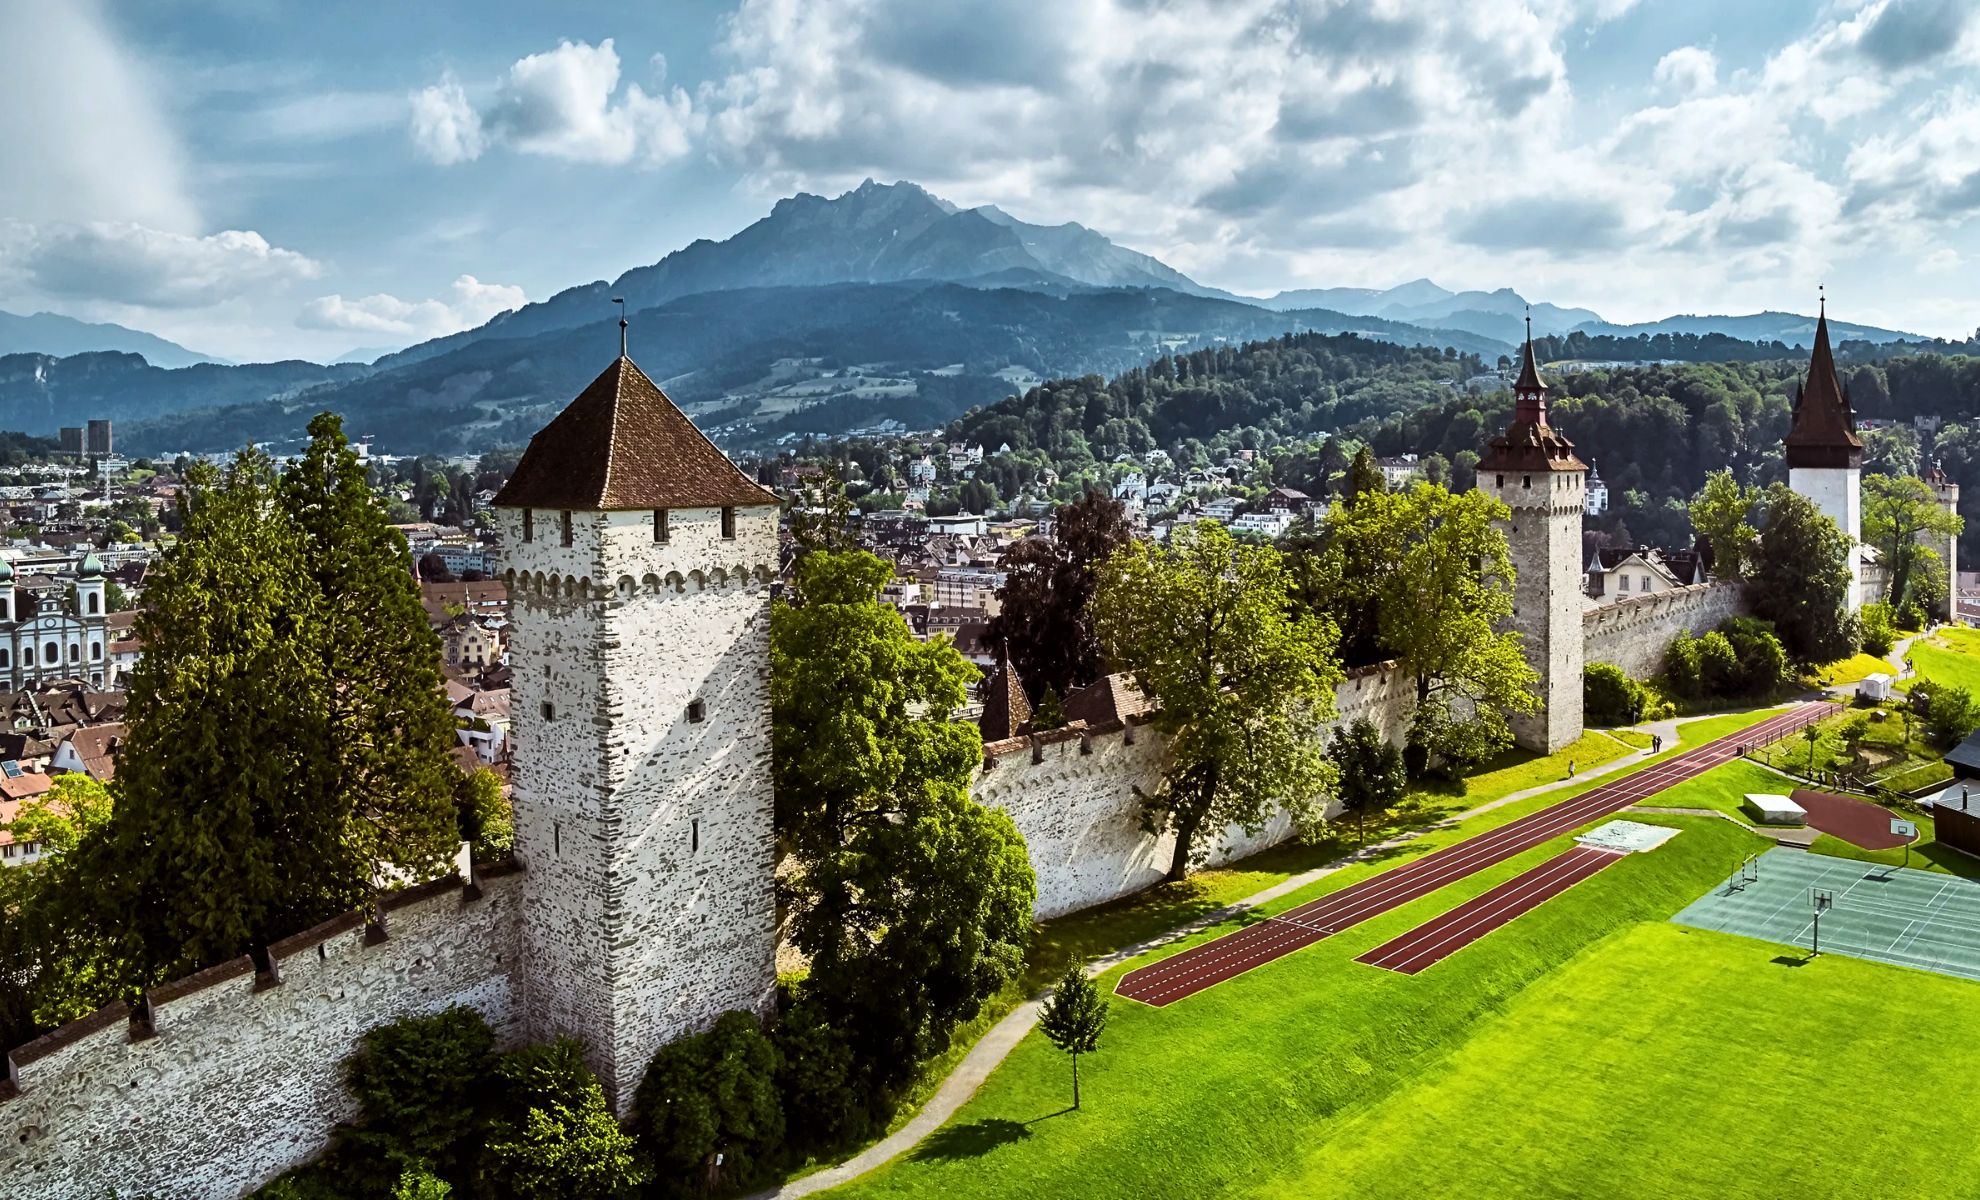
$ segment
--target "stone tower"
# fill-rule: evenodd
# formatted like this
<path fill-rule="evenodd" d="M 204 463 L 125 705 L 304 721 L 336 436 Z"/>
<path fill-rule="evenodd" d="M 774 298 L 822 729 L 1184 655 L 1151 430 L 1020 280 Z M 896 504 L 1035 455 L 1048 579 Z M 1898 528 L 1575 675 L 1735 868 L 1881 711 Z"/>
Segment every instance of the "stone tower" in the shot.
<path fill-rule="evenodd" d="M 1538 713 L 1515 715 L 1510 723 L 1519 746 L 1548 754 L 1578 739 L 1583 731 L 1583 567 L 1581 558 L 1586 468 L 1574 454 L 1572 443 L 1547 423 L 1546 386 L 1538 374 L 1529 321 L 1521 371 L 1514 386 L 1515 406 L 1512 422 L 1505 432 L 1490 441 L 1477 469 L 1478 488 L 1504 503 L 1512 511 L 1506 530 L 1514 573 L 1512 628 L 1522 635 L 1526 657 L 1540 677 L 1537 689 L 1544 706 Z"/>
<path fill-rule="evenodd" d="M 1861 442 L 1855 431 L 1853 413 L 1834 366 L 1827 327 L 1824 299 L 1806 383 L 1796 391 L 1790 430 L 1784 440 L 1789 489 L 1806 498 L 1836 523 L 1848 540 L 1850 580 L 1847 607 L 1853 614 L 1861 604 L 1860 495 Z"/>
<path fill-rule="evenodd" d="M 1944 579 L 1947 598 L 1943 610 L 1933 614 L 1943 620 L 1956 621 L 1958 614 L 1958 595 L 1957 534 L 1945 536 L 1921 533 L 1919 539 L 1940 554 L 1944 565 Z M 1958 517 L 1959 485 L 1944 472 L 1942 465 L 1936 460 L 1924 476 L 1939 504 L 1948 515 Z"/>
<path fill-rule="evenodd" d="M 768 590 L 779 556 L 777 499 L 740 472 L 623 353 L 532 441 L 494 505 L 500 513 L 514 623 L 511 645 L 516 845 L 525 880 L 516 972 L 519 1011 L 529 1038 L 578 1037 L 616 1109 L 624 1113 L 655 1049 L 733 1009 L 765 1010 L 775 981 Z"/>

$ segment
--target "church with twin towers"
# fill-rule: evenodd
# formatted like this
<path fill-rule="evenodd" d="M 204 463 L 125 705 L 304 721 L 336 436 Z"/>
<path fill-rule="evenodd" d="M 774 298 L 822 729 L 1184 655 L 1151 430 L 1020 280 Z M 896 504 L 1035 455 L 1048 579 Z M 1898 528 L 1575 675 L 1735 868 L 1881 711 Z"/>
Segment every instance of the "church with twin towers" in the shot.
<path fill-rule="evenodd" d="M 1529 318 L 1511 423 L 1489 442 L 1477 467 L 1477 488 L 1505 504 L 1510 514 L 1505 526 L 1515 576 L 1512 627 L 1522 635 L 1527 659 L 1538 673 L 1541 710 L 1512 718 L 1514 736 L 1522 747 L 1548 753 L 1574 742 L 1583 732 L 1582 693 L 1588 601 L 1585 595 L 1582 538 L 1588 468 L 1577 456 L 1571 439 L 1549 422 L 1547 386 L 1537 367 Z M 1783 440 L 1789 487 L 1834 521 L 1850 543 L 1848 605 L 1851 613 L 1882 598 L 1889 578 L 1873 547 L 1861 543 L 1861 469 L 1863 448 L 1848 395 L 1835 366 L 1824 302 L 1818 319 L 1807 375 L 1795 392 L 1790 430 Z M 1930 543 L 1943 560 L 1948 598 L 1957 597 L 1956 537 L 1933 537 Z M 1925 478 L 1940 506 L 1956 515 L 1959 487 L 1935 466 Z"/>

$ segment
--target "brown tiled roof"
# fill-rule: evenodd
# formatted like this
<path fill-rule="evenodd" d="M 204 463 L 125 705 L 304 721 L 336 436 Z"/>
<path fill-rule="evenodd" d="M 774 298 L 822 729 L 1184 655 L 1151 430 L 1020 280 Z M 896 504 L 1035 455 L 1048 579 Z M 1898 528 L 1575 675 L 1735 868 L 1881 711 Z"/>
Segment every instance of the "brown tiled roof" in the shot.
<path fill-rule="evenodd" d="M 1067 721 L 1083 721 L 1095 726 L 1126 720 L 1153 711 L 1156 706 L 1136 686 L 1130 674 L 1120 673 L 1106 676 L 1069 694 L 1061 708 Z"/>
<path fill-rule="evenodd" d="M 979 723 L 983 740 L 987 742 L 1000 741 L 1017 735 L 1029 720 L 1032 710 L 1021 684 L 1008 660 L 1004 658 L 987 686 L 984 711 Z"/>
<path fill-rule="evenodd" d="M 1835 468 L 1860 466 L 1862 444 L 1854 429 L 1854 419 L 1835 368 L 1824 312 L 1819 319 L 1806 384 L 1797 391 L 1790 430 L 1784 439 L 1786 463 L 1791 468 Z"/>
<path fill-rule="evenodd" d="M 76 731 L 69 739 L 75 753 L 82 762 L 88 774 L 99 781 L 107 783 L 114 779 L 116 757 L 128 735 L 128 728 L 120 722 Z"/>
<path fill-rule="evenodd" d="M 745 475 L 626 357 L 619 358 L 579 394 L 577 398 L 533 438 L 512 475 L 495 500 L 496 506 L 585 510 L 632 510 L 675 507 L 774 505 L 777 497 Z"/>

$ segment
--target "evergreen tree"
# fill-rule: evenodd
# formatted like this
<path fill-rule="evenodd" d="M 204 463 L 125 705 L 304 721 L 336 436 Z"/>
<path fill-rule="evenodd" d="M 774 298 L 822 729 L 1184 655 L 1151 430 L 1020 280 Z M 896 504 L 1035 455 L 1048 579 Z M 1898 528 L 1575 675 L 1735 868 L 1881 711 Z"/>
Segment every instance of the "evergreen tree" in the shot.
<path fill-rule="evenodd" d="M 1342 489 L 1344 503 L 1352 503 L 1366 495 L 1383 493 L 1387 490 L 1386 479 L 1369 447 L 1364 445 L 1356 453 L 1349 467 Z"/>
<path fill-rule="evenodd" d="M 222 474 L 201 463 L 188 468 L 181 539 L 150 571 L 138 630 L 147 650 L 131 676 L 128 711 L 130 735 L 120 756 L 114 816 L 104 837 L 87 840 L 67 862 L 74 868 L 66 899 L 86 903 L 92 890 L 118 930 L 129 987 L 152 983 L 267 944 L 364 902 L 371 864 L 347 836 L 345 814 L 323 803 L 316 782 L 327 747 L 320 715 L 330 705 L 322 669 L 323 603 L 314 580 L 298 569 L 312 551 L 300 528 L 281 516 L 272 464 L 258 452 L 246 451 Z"/>
<path fill-rule="evenodd" d="M 404 876 L 422 880 L 444 869 L 460 843 L 453 796 L 459 773 L 448 757 L 458 738 L 442 687 L 440 646 L 424 615 L 404 536 L 388 524 L 335 414 L 322 413 L 309 424 L 310 443 L 282 480 L 282 507 L 306 540 L 304 563 L 320 597 L 317 635 L 311 641 L 324 706 L 317 714 L 320 754 L 312 760 L 310 804 L 344 815 L 346 850 L 368 864 L 388 865 Z"/>
<path fill-rule="evenodd" d="M 1103 669 L 1089 606 L 1097 565 L 1130 539 L 1123 503 L 1101 491 L 1089 491 L 1081 500 L 1058 508 L 1052 538 L 1022 538 L 1004 551 L 998 566 L 1007 574 L 998 592 L 1000 611 L 989 623 L 988 641 L 1006 651 L 1035 704 L 1047 688 L 1064 695 L 1099 678 Z"/>

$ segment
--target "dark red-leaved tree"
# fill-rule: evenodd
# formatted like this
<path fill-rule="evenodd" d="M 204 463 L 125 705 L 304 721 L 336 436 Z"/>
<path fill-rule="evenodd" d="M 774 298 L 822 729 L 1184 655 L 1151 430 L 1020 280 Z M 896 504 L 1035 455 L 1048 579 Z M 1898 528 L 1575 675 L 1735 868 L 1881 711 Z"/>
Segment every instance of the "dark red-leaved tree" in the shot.
<path fill-rule="evenodd" d="M 1052 539 L 1026 538 L 1007 547 L 999 564 L 1007 579 L 998 594 L 1002 610 L 990 623 L 989 644 L 1006 652 L 1034 705 L 1049 687 L 1062 697 L 1098 678 L 1102 672 L 1100 653 L 1088 608 L 1094 589 L 1094 569 L 1131 537 L 1122 502 L 1096 490 L 1057 510 Z"/>

